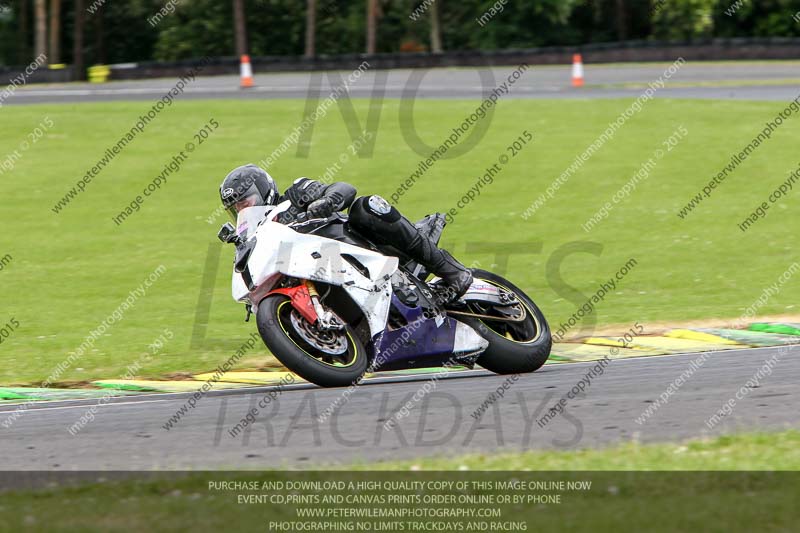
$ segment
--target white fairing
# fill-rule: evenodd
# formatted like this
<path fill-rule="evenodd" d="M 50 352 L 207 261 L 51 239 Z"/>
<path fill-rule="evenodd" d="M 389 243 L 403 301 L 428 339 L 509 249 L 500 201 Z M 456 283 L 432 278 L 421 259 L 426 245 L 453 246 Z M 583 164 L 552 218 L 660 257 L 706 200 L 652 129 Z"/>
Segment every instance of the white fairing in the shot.
<path fill-rule="evenodd" d="M 453 351 L 454 355 L 465 354 L 469 354 L 477 352 L 481 352 L 488 347 L 489 342 L 478 334 L 474 329 L 460 322 L 457 321 Z"/>
<path fill-rule="evenodd" d="M 387 321 L 391 298 L 391 276 L 398 267 L 398 259 L 382 255 L 373 251 L 315 235 L 298 233 L 286 225 L 272 221 L 278 214 L 288 208 L 288 201 L 271 210 L 264 219 L 265 207 L 248 208 L 240 212 L 236 232 L 248 239 L 255 237 L 257 243 L 248 262 L 248 269 L 256 290 L 249 291 L 240 273 L 233 272 L 233 297 L 238 301 L 249 301 L 256 306 L 282 275 L 325 282 L 343 288 L 364 313 L 373 336 L 383 331 Z M 369 276 L 364 276 L 341 255 L 350 255 L 368 270 Z"/>

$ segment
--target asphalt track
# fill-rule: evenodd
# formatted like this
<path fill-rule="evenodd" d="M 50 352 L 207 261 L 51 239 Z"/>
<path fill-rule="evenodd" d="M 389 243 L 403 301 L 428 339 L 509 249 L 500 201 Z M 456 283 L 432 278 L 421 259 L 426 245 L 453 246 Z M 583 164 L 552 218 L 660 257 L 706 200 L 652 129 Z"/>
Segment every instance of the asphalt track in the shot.
<path fill-rule="evenodd" d="M 788 83 L 800 77 L 800 62 L 728 63 L 684 63 L 656 94 L 657 98 L 733 99 L 790 101 L 798 96 L 797 83 Z M 648 85 L 659 80 L 670 63 L 648 64 L 586 65 L 586 88 L 572 89 L 570 67 L 534 66 L 524 73 L 503 98 L 571 99 L 598 98 L 637 98 Z M 383 91 L 384 98 L 477 98 L 501 84 L 515 68 L 510 66 L 490 68 L 460 68 L 416 70 L 367 71 L 348 88 L 352 98 L 368 98 Z M 303 73 L 257 74 L 255 88 L 241 90 L 236 76 L 198 77 L 188 85 L 180 99 L 256 99 L 305 98 L 319 87 L 323 99 L 348 76 L 350 72 L 320 73 Z M 112 82 L 104 84 L 79 83 L 19 86 L 13 95 L 3 101 L 3 105 L 143 100 L 156 101 L 174 86 L 177 78 Z"/>
<path fill-rule="evenodd" d="M 701 354 L 612 360 L 586 389 L 585 396 L 568 400 L 565 413 L 541 427 L 536 421 L 587 374 L 596 363 L 552 364 L 521 378 L 476 421 L 471 415 L 507 378 L 480 371 L 439 380 L 433 388 L 429 376 L 395 382 L 377 382 L 359 387 L 337 413 L 321 423 L 318 418 L 344 391 L 301 384 L 283 392 L 258 417 L 250 431 L 233 438 L 226 432 L 272 388 L 211 392 L 170 431 L 162 426 L 187 400 L 188 394 L 149 395 L 121 398 L 97 407 L 96 419 L 74 436 L 67 431 L 97 400 L 34 404 L 10 429 L 0 429 L 0 470 L 120 470 L 309 468 L 316 466 L 407 459 L 424 456 L 519 450 L 596 448 L 634 439 L 641 442 L 673 441 L 750 430 L 776 431 L 800 424 L 800 392 L 795 379 L 800 373 L 800 346 L 736 350 L 706 354 L 704 362 L 676 393 L 642 425 L 635 421 Z M 731 414 L 710 430 L 705 422 L 736 394 L 772 357 L 777 357 L 773 372 L 736 402 Z M 383 427 L 427 382 L 433 391 L 418 400 L 392 430 Z M 0 418 L 4 419 L 14 406 L 0 407 Z"/>

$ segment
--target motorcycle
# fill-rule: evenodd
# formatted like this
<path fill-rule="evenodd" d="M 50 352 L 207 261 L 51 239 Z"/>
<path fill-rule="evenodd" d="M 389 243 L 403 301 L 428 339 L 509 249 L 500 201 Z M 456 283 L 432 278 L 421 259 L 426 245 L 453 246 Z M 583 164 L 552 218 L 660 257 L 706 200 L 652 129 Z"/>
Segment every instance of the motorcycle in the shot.
<path fill-rule="evenodd" d="M 533 300 L 514 284 L 500 276 L 481 269 L 472 269 L 474 281 L 466 293 L 452 302 L 441 280 L 435 277 L 426 283 L 430 273 L 398 250 L 391 254 L 383 253 L 369 239 L 349 226 L 346 214 L 336 213 L 327 218 L 309 219 L 303 214 L 290 224 L 277 222 L 279 215 L 292 207 L 288 200 L 276 206 L 248 207 L 239 212 L 236 227 L 227 222 L 218 233 L 219 240 L 236 245 L 232 282 L 233 299 L 246 305 L 247 321 L 255 314 L 257 328 L 265 345 L 283 365 L 302 378 L 325 388 L 357 384 L 367 372 L 455 366 L 473 368 L 476 364 L 498 374 L 530 373 L 540 368 L 549 357 L 552 341 L 548 322 Z M 436 212 L 415 223 L 418 229 L 438 244 L 446 222 L 444 215 Z"/>

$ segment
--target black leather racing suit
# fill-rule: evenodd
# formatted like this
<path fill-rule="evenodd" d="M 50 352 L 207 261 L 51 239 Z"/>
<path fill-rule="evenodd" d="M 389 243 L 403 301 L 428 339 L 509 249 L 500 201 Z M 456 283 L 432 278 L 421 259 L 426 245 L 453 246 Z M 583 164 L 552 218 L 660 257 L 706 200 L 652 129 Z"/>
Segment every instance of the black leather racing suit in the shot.
<path fill-rule="evenodd" d="M 306 178 L 299 178 L 280 197 L 279 202 L 290 200 L 292 207 L 278 217 L 280 223 L 289 223 L 295 221 L 300 213 L 306 213 L 310 217 L 326 217 L 336 212 L 348 209 L 349 223 L 355 230 L 367 237 L 379 246 L 390 246 L 405 253 L 428 270 L 442 278 L 450 289 L 450 299 L 454 299 L 466 292 L 472 282 L 472 273 L 445 250 L 440 249 L 393 206 L 377 195 L 356 197 L 356 190 L 352 185 L 342 182 L 327 184 Z"/>

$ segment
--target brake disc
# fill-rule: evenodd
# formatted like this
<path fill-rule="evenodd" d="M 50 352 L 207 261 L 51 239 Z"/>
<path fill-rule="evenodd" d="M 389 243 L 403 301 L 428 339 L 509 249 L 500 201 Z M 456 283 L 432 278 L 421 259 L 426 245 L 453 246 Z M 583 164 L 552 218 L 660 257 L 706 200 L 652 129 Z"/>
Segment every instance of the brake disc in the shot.
<path fill-rule="evenodd" d="M 290 319 L 296 333 L 306 342 L 311 346 L 327 354 L 334 355 L 341 355 L 347 351 L 347 341 L 344 332 L 332 330 L 321 330 L 315 325 L 310 323 L 301 316 L 293 309 L 290 315 Z"/>

